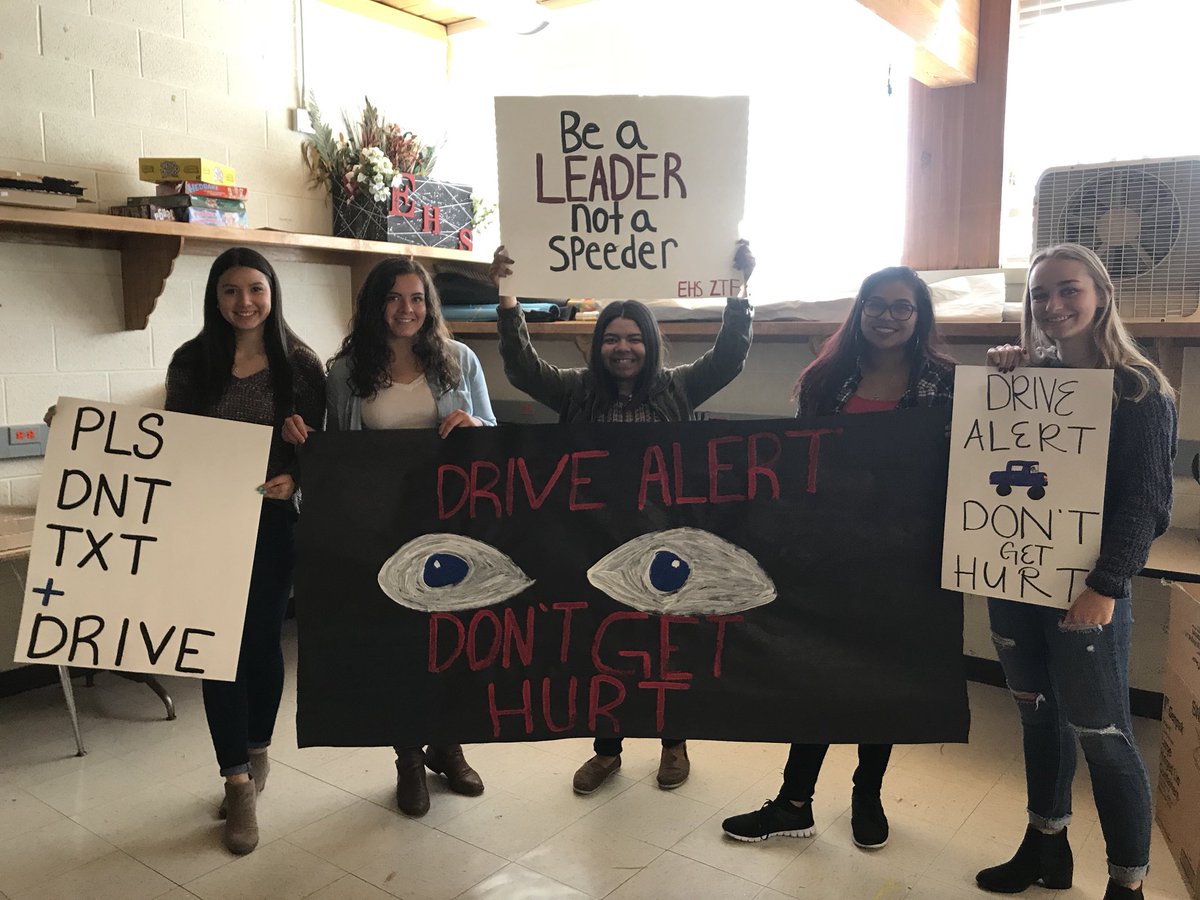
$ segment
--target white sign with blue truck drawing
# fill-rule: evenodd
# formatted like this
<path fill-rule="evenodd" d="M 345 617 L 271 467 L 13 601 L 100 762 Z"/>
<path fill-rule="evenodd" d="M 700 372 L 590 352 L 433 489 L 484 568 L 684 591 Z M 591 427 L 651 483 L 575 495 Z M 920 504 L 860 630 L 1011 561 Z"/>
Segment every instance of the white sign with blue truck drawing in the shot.
<path fill-rule="evenodd" d="M 1085 586 L 1084 582 L 1096 561 L 1100 546 L 1113 390 L 1113 370 L 1089 370 L 1048 367 L 1019 368 L 1005 374 L 994 368 L 961 366 L 956 369 L 941 587 L 970 594 L 1008 599 L 1066 609 Z"/>

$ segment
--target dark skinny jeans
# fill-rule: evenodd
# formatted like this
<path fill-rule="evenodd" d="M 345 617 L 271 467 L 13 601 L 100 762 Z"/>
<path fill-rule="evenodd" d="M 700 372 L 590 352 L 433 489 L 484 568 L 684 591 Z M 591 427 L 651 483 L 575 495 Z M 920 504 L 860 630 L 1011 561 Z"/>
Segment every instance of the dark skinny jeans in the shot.
<path fill-rule="evenodd" d="M 294 559 L 293 532 L 295 514 L 290 503 L 264 499 L 260 517 L 236 678 L 232 683 L 204 679 L 202 689 L 205 712 L 221 775 L 226 776 L 249 772 L 249 750 L 268 747 L 271 740 L 282 693 L 284 674 L 281 632 L 289 596 Z"/>
<path fill-rule="evenodd" d="M 814 796 L 816 783 L 830 744 L 792 744 L 784 771 L 784 781 L 778 796 L 779 800 L 802 802 L 810 800 Z M 892 745 L 860 744 L 858 748 L 859 763 L 853 777 L 854 791 L 864 795 L 878 795 L 881 790 L 883 777 L 892 751 Z"/>

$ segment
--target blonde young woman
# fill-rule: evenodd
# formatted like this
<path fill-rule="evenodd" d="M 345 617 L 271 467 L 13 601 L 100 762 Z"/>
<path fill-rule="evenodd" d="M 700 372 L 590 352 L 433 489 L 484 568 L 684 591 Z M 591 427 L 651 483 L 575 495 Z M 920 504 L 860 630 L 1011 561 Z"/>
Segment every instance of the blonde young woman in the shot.
<path fill-rule="evenodd" d="M 994 892 L 1017 893 L 1036 883 L 1054 890 L 1072 886 L 1073 860 L 1067 837 L 1078 740 L 1090 770 L 1095 801 L 1106 844 L 1109 876 L 1105 899 L 1142 898 L 1142 882 L 1148 870 L 1152 817 L 1149 779 L 1132 733 L 1128 677 L 1131 622 L 1131 578 L 1143 567 L 1152 541 L 1168 527 L 1172 497 L 1172 468 L 1176 439 L 1174 392 L 1163 375 L 1136 347 L 1114 309 L 1114 287 L 1100 259 L 1086 247 L 1066 243 L 1040 251 L 1032 260 L 1024 302 L 1021 345 L 989 349 L 988 362 L 1005 372 L 1020 364 L 1114 369 L 1114 395 L 1100 555 L 1068 611 L 998 599 L 988 601 L 993 638 L 1022 721 L 1029 818 L 1024 839 L 1012 860 L 977 873 L 978 886 Z"/>

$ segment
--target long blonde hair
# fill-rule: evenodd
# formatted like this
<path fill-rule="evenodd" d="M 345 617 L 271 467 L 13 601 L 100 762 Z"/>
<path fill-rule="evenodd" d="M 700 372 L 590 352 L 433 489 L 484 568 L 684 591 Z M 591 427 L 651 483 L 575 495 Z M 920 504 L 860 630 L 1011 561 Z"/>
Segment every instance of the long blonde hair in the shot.
<path fill-rule="evenodd" d="M 1022 314 L 1021 343 L 1034 363 L 1058 358 L 1055 344 L 1038 325 L 1032 313 L 1030 279 L 1036 266 L 1048 258 L 1071 260 L 1082 263 L 1094 283 L 1099 302 L 1093 326 L 1093 341 L 1098 351 L 1103 367 L 1121 370 L 1137 381 L 1138 389 L 1132 399 L 1139 402 L 1153 387 L 1174 399 L 1175 391 L 1159 368 L 1145 356 L 1124 325 L 1115 308 L 1115 291 L 1111 278 L 1099 257 L 1089 248 L 1074 243 L 1062 243 L 1038 251 L 1031 260 L 1025 288 Z M 1152 385 L 1144 370 L 1149 371 L 1157 383 Z"/>

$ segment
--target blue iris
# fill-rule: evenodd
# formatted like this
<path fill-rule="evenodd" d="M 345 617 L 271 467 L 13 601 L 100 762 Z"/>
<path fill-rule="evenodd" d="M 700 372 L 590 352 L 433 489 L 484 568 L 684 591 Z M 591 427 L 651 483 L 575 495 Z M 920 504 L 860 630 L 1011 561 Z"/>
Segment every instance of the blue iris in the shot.
<path fill-rule="evenodd" d="M 650 565 L 649 572 L 649 578 L 653 587 L 662 592 L 669 593 L 679 590 L 687 581 L 690 575 L 690 566 L 676 554 L 665 550 L 659 550 L 655 555 Z"/>
<path fill-rule="evenodd" d="M 430 555 L 426 560 L 423 571 L 423 580 L 428 587 L 435 588 L 444 587 L 460 583 L 465 579 L 469 571 L 469 564 L 459 556 L 447 553 L 436 553 Z"/>

